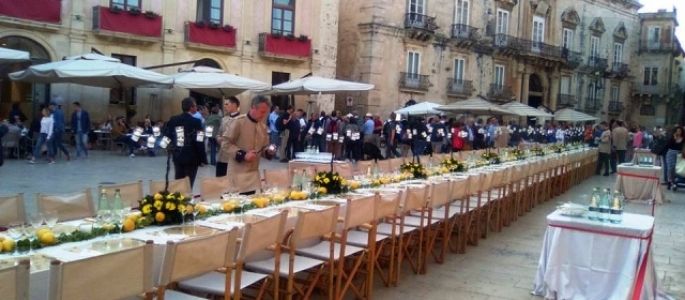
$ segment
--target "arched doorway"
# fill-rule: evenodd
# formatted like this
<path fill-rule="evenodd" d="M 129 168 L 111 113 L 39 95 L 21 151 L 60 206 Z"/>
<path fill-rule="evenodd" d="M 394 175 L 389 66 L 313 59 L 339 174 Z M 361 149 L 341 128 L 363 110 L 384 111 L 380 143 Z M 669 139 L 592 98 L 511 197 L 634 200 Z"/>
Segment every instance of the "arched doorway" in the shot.
<path fill-rule="evenodd" d="M 202 105 L 210 108 L 215 105 L 221 105 L 222 99 L 216 98 L 192 91 L 190 91 L 190 96 L 196 100 L 198 105 Z M 214 68 L 218 69 L 222 69 L 218 62 L 212 59 L 208 58 L 204 58 L 199 60 L 195 62 L 194 66 L 202 66 Z"/>
<path fill-rule="evenodd" d="M 537 74 L 531 74 L 529 78 L 528 95 L 528 105 L 532 107 L 537 108 L 543 104 L 543 87 L 542 82 L 540 78 Z M 535 124 L 537 119 L 529 117 L 527 122 L 530 124 Z"/>
<path fill-rule="evenodd" d="M 31 39 L 20 36 L 5 36 L 0 39 L 0 47 L 18 50 L 26 51 L 30 53 L 30 61 L 4 64 L 0 64 L 0 115 L 6 115 L 14 103 L 18 103 L 20 108 L 30 119 L 38 112 L 40 105 L 47 104 L 50 98 L 50 86 L 46 84 L 19 82 L 11 81 L 8 76 L 9 73 L 23 70 L 34 64 L 40 64 L 52 61 L 48 52 L 42 45 Z"/>

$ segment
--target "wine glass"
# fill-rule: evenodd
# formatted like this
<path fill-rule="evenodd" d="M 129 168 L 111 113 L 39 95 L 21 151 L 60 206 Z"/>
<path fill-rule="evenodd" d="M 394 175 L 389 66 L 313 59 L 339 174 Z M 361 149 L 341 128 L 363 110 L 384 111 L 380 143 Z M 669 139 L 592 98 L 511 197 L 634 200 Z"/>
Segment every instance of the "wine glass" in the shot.
<path fill-rule="evenodd" d="M 44 213 L 45 221 L 46 225 L 52 230 L 59 220 L 59 215 L 57 210 L 49 210 Z"/>
<path fill-rule="evenodd" d="M 26 238 L 26 234 L 25 225 L 22 223 L 13 223 L 15 224 L 10 224 L 8 231 L 8 235 L 15 241 L 15 245 L 14 250 L 12 254 L 12 256 L 19 256 L 18 242 L 25 239 Z"/>
<path fill-rule="evenodd" d="M 33 213 L 28 215 L 29 222 L 31 225 L 31 229 L 29 230 L 34 233 L 38 231 L 42 225 L 44 221 L 44 217 L 42 213 Z M 29 236 L 29 245 L 30 247 L 29 254 L 34 254 L 33 249 L 32 240 Z"/>

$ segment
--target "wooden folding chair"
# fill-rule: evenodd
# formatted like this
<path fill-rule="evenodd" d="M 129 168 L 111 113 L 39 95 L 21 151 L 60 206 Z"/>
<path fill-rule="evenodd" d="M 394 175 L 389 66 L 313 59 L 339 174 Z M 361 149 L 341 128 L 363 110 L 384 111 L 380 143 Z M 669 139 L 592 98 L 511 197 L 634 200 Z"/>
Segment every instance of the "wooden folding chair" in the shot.
<path fill-rule="evenodd" d="M 29 299 L 29 286 L 30 260 L 24 259 L 16 263 L 14 266 L 0 269 L 0 293 L 3 299 L 12 300 L 24 300 Z"/>
<path fill-rule="evenodd" d="M 357 161 L 356 164 L 356 168 L 355 175 L 365 175 L 371 172 L 371 167 L 372 169 L 374 161 Z"/>
<path fill-rule="evenodd" d="M 180 193 L 186 197 L 192 197 L 192 190 L 189 177 L 184 177 L 184 178 L 173 180 L 169 180 L 169 183 L 167 191 L 171 193 L 176 193 L 176 192 Z M 149 190 L 150 194 L 153 194 L 164 191 L 165 185 L 165 181 L 163 180 L 158 181 L 150 180 L 149 183 Z"/>
<path fill-rule="evenodd" d="M 229 231 L 224 231 L 213 235 L 190 239 L 178 242 L 171 241 L 167 242 L 160 278 L 160 282 L 156 292 L 156 300 L 173 299 L 204 299 L 193 296 L 174 289 L 177 282 L 198 276 L 208 272 L 213 272 L 221 268 L 226 268 L 221 284 L 229 292 L 232 283 L 231 278 L 231 274 L 234 262 L 237 237 L 239 229 L 235 228 Z"/>
<path fill-rule="evenodd" d="M 390 164 L 393 171 L 395 170 L 399 170 L 401 165 L 404 163 L 404 158 L 402 157 L 397 157 L 399 158 L 394 158 L 390 160 Z"/>
<path fill-rule="evenodd" d="M 229 192 L 234 192 L 229 176 L 222 176 L 220 177 L 207 177 L 201 178 L 200 183 L 200 189 L 201 197 L 202 201 L 215 202 L 220 201 L 223 194 Z"/>
<path fill-rule="evenodd" d="M 382 160 L 378 161 L 379 168 L 382 173 L 391 173 L 395 170 L 390 159 L 385 159 L 387 160 Z"/>
<path fill-rule="evenodd" d="M 425 185 L 412 185 L 407 190 L 402 209 L 402 214 L 405 217 L 401 219 L 400 228 L 400 233 L 398 271 L 398 277 L 402 266 L 402 262 L 406 259 L 414 273 L 418 274 L 423 272 L 423 262 L 425 258 L 428 238 L 427 237 L 431 225 L 438 221 L 431 220 L 431 207 L 429 207 L 430 199 L 429 195 L 430 185 Z M 380 228 L 379 225 L 379 232 L 383 233 Z"/>
<path fill-rule="evenodd" d="M 9 196 L 4 196 L 0 197 L 0 226 L 5 226 L 15 224 L 23 224 L 27 223 L 25 213 L 25 204 L 24 200 L 23 193 L 20 193 L 15 195 Z"/>
<path fill-rule="evenodd" d="M 49 195 L 38 193 L 36 197 L 38 206 L 38 211 L 42 213 L 49 211 L 57 211 L 60 221 L 80 219 L 95 216 L 95 209 L 90 188 L 86 188 L 83 192 L 65 195 Z"/>
<path fill-rule="evenodd" d="M 234 264 L 225 272 L 216 271 L 207 273 L 194 278 L 179 282 L 179 287 L 185 289 L 222 297 L 226 299 L 243 299 L 243 291 L 261 282 L 257 290 L 255 299 L 261 299 L 265 294 L 269 278 L 273 284 L 272 297 L 278 300 L 278 278 L 281 252 L 280 243 L 283 238 L 288 213 L 284 211 L 271 217 L 263 219 L 253 223 L 247 223 L 243 229 L 243 233 L 237 257 Z M 264 274 L 245 270 L 246 261 L 253 259 L 269 259 L 274 257 L 274 272 Z M 227 284 L 231 278 L 235 278 L 232 286 Z M 233 252 L 237 248 L 233 247 Z"/>
<path fill-rule="evenodd" d="M 102 185 L 98 185 L 98 192 L 100 192 L 104 189 L 106 192 L 109 199 L 113 199 L 116 190 L 119 189 L 122 201 L 125 206 L 129 206 L 132 208 L 137 208 L 140 200 L 142 200 L 144 196 L 142 180 L 138 180 L 138 181 L 120 184 Z"/>
<path fill-rule="evenodd" d="M 423 273 L 426 273 L 427 255 L 432 255 L 435 262 L 440 263 L 444 263 L 444 255 L 447 250 L 447 245 L 453 226 L 453 219 L 455 210 L 451 210 L 452 195 L 453 197 L 452 189 L 453 185 L 452 181 L 444 181 L 437 183 L 433 183 L 431 189 L 429 218 L 430 222 L 434 221 L 434 224 L 430 224 L 430 228 L 427 232 L 428 242 L 423 261 Z M 437 241 L 441 242 L 436 253 L 435 246 Z"/>
<path fill-rule="evenodd" d="M 119 251 L 84 259 L 67 262 L 55 260 L 51 262 L 50 271 L 50 279 L 48 300 L 80 300 L 103 299 L 120 299 L 138 296 L 153 291 L 153 276 L 152 271 L 153 267 L 152 254 L 153 248 L 152 240 L 142 245 Z M 117 276 L 119 274 L 127 274 L 124 276 Z M 116 276 L 116 281 L 111 277 Z"/>
<path fill-rule="evenodd" d="M 290 174 L 288 169 L 284 168 L 277 169 L 266 169 L 263 171 L 264 183 L 264 189 L 273 188 L 277 188 L 286 189 L 290 187 L 292 179 L 292 174 Z M 302 172 L 301 168 L 298 172 Z M 294 170 L 295 173 L 299 170 Z"/>

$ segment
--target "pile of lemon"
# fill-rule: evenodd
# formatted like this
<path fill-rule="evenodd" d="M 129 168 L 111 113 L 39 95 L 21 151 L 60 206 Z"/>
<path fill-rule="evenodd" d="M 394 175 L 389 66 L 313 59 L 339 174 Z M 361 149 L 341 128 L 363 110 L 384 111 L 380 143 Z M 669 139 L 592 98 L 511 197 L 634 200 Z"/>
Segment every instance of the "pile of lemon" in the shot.
<path fill-rule="evenodd" d="M 289 199 L 292 200 L 305 200 L 308 198 L 308 194 L 306 192 L 302 191 L 291 191 L 289 195 Z"/>
<path fill-rule="evenodd" d="M 223 212 L 229 213 L 234 211 L 238 206 L 238 201 L 236 200 L 227 200 L 229 201 L 224 201 L 222 204 L 222 208 Z"/>
<path fill-rule="evenodd" d="M 42 228 L 36 231 L 36 236 L 41 245 L 53 245 L 57 243 L 57 241 L 56 237 L 54 233 L 51 229 L 47 228 Z"/>
<path fill-rule="evenodd" d="M 0 253 L 5 252 L 13 252 L 16 244 L 14 240 L 13 239 L 1 236 L 0 237 Z"/>
<path fill-rule="evenodd" d="M 267 207 L 270 202 L 270 199 L 267 197 L 261 196 L 256 197 L 252 198 L 252 204 L 254 204 L 254 206 L 258 208 L 262 208 Z"/>

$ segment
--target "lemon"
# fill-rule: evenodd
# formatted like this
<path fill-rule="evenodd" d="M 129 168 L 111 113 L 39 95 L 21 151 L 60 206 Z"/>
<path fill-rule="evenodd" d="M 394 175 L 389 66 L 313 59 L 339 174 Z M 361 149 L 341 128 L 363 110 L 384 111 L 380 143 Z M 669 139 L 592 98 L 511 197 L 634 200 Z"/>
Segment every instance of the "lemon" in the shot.
<path fill-rule="evenodd" d="M 236 207 L 235 203 L 231 201 L 228 201 L 223 203 L 222 208 L 224 212 L 232 212 Z"/>
<path fill-rule="evenodd" d="M 0 250 L 6 252 L 10 252 L 14 251 L 15 243 L 15 241 L 11 239 L 4 239 L 3 241 L 2 239 Z"/>
<path fill-rule="evenodd" d="M 50 231 L 46 232 L 44 232 L 39 238 L 40 243 L 44 245 L 52 245 L 56 243 L 56 239 L 54 234 Z"/>
<path fill-rule="evenodd" d="M 162 212 L 157 212 L 155 215 L 155 220 L 157 223 L 161 223 L 164 222 L 165 218 L 165 214 Z"/>
<path fill-rule="evenodd" d="M 258 208 L 263 208 L 267 206 L 269 202 L 269 199 L 264 197 L 257 197 L 252 200 L 252 203 Z"/>
<path fill-rule="evenodd" d="M 153 198 L 155 199 L 153 200 L 161 200 L 163 199 L 163 195 L 159 194 L 161 193 L 156 193 Z"/>
<path fill-rule="evenodd" d="M 199 205 L 198 204 L 197 209 L 200 215 L 201 214 L 206 214 L 207 212 L 207 207 L 203 205 Z"/>
<path fill-rule="evenodd" d="M 130 219 L 126 219 L 122 224 L 122 230 L 125 232 L 129 232 L 134 230 L 136 226 L 136 224 L 134 220 Z"/>
<path fill-rule="evenodd" d="M 38 237 L 40 239 L 41 236 L 46 233 L 50 232 L 52 231 L 48 228 L 42 228 L 36 231 L 36 237 Z"/>
<path fill-rule="evenodd" d="M 318 189 L 318 193 L 321 194 L 325 194 L 327 193 L 327 189 L 324 187 L 319 187 Z"/>

